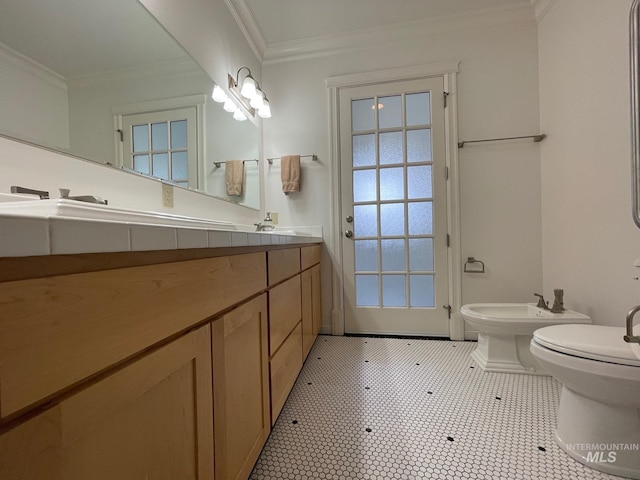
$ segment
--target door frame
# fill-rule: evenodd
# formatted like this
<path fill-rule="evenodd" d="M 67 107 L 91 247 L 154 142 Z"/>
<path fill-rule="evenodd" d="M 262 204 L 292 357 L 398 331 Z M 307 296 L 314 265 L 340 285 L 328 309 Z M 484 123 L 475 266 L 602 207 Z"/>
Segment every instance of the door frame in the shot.
<path fill-rule="evenodd" d="M 461 285 L 460 211 L 459 192 L 459 177 L 457 113 L 457 75 L 459 71 L 460 61 L 406 67 L 331 77 L 325 80 L 329 98 L 331 157 L 331 210 L 330 231 L 326 238 L 330 241 L 329 247 L 332 265 L 332 305 L 331 326 L 333 335 L 344 335 L 345 326 L 344 305 L 344 291 L 342 237 L 341 166 L 339 107 L 339 95 L 341 89 L 381 83 L 439 77 L 443 78 L 444 90 L 448 94 L 445 112 L 445 163 L 449 173 L 446 190 L 448 233 L 450 237 L 450 245 L 448 258 L 449 290 L 449 303 L 452 313 L 449 322 L 449 337 L 453 340 L 464 340 L 464 321 L 459 312 L 462 300 Z"/>

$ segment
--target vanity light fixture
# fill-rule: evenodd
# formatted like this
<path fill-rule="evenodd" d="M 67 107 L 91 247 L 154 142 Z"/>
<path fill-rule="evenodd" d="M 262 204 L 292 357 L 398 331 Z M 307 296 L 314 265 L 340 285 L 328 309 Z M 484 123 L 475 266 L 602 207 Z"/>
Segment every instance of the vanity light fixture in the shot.
<path fill-rule="evenodd" d="M 223 109 L 228 112 L 233 114 L 233 118 L 238 121 L 243 121 L 247 120 L 247 116 L 237 105 L 232 98 L 228 97 L 224 91 L 219 85 L 215 85 L 213 89 L 211 97 L 215 102 L 219 103 L 223 103 Z"/>
<path fill-rule="evenodd" d="M 228 82 L 229 90 L 233 97 L 238 100 L 245 109 L 254 117 L 256 113 L 262 118 L 270 118 L 271 114 L 270 105 L 266 95 L 261 89 L 259 84 L 253 77 L 248 67 L 241 67 L 237 72 L 235 78 L 228 74 Z M 240 74 L 244 69 L 248 72 L 244 78 L 240 81 Z"/>

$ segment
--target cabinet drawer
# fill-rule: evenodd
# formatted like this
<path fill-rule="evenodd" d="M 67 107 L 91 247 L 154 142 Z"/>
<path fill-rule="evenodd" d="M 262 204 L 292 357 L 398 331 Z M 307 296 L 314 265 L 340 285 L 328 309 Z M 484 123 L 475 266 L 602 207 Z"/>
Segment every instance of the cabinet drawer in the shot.
<path fill-rule="evenodd" d="M 268 252 L 268 284 L 273 285 L 293 276 L 300 271 L 300 248 L 293 248 L 291 249 L 277 250 Z"/>
<path fill-rule="evenodd" d="M 300 322 L 293 331 L 287 338 L 280 349 L 273 357 L 270 363 L 271 401 L 271 424 L 274 425 L 277 418 L 302 367 L 302 330 Z"/>
<path fill-rule="evenodd" d="M 304 270 L 316 264 L 320 263 L 321 257 L 321 245 L 312 245 L 314 246 L 302 247 L 301 250 L 301 269 Z"/>
<path fill-rule="evenodd" d="M 285 339 L 301 319 L 301 291 L 300 274 L 275 287 L 269 291 L 269 348 L 270 356 L 274 354 Z"/>
<path fill-rule="evenodd" d="M 0 436 L 0 478 L 8 480 L 85 480 L 160 478 L 178 478 L 182 480 L 212 479 L 214 475 L 210 329 L 206 326 L 181 337 L 107 376 Z"/>
<path fill-rule="evenodd" d="M 222 257 L 11 282 L 0 283 L 0 417 L 5 418 L 120 362 L 169 337 L 175 335 L 266 288 L 265 252 L 252 254 Z"/>

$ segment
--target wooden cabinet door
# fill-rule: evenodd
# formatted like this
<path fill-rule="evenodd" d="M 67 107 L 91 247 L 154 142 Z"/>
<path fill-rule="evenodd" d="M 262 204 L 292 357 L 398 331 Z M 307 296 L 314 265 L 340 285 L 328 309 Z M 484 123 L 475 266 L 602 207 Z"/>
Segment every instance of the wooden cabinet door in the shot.
<path fill-rule="evenodd" d="M 0 478 L 15 480 L 38 479 L 59 480 L 121 480 L 162 479 L 211 480 L 213 476 L 213 436 L 210 329 L 207 325 L 139 358 L 62 401 L 45 412 L 0 435 Z"/>
<path fill-rule="evenodd" d="M 319 334 L 322 327 L 323 318 L 322 313 L 322 296 L 321 273 L 321 268 L 320 263 L 310 269 L 312 278 L 312 305 L 313 325 L 314 339 Z"/>
<path fill-rule="evenodd" d="M 212 328 L 214 401 L 215 447 L 216 477 L 223 480 L 247 479 L 270 432 L 269 369 L 267 323 L 267 306 L 266 293 L 251 301 L 238 307 L 214 322 Z"/>
<path fill-rule="evenodd" d="M 316 337 L 313 314 L 313 279 L 311 270 L 306 270 L 301 273 L 301 292 L 302 314 L 302 334 L 303 362 L 308 355 L 312 347 Z"/>

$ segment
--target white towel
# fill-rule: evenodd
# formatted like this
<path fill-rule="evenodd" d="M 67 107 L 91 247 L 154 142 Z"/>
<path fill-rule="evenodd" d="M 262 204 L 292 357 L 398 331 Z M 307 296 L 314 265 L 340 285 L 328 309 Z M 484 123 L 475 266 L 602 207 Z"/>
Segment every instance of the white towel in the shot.
<path fill-rule="evenodd" d="M 243 191 L 244 179 L 244 162 L 241 160 L 233 160 L 225 162 L 226 186 L 227 196 L 241 196 Z"/>
<path fill-rule="evenodd" d="M 300 179 L 301 175 L 300 160 L 300 155 L 289 155 L 281 157 L 281 171 L 282 189 L 285 194 L 293 192 L 300 192 Z"/>

